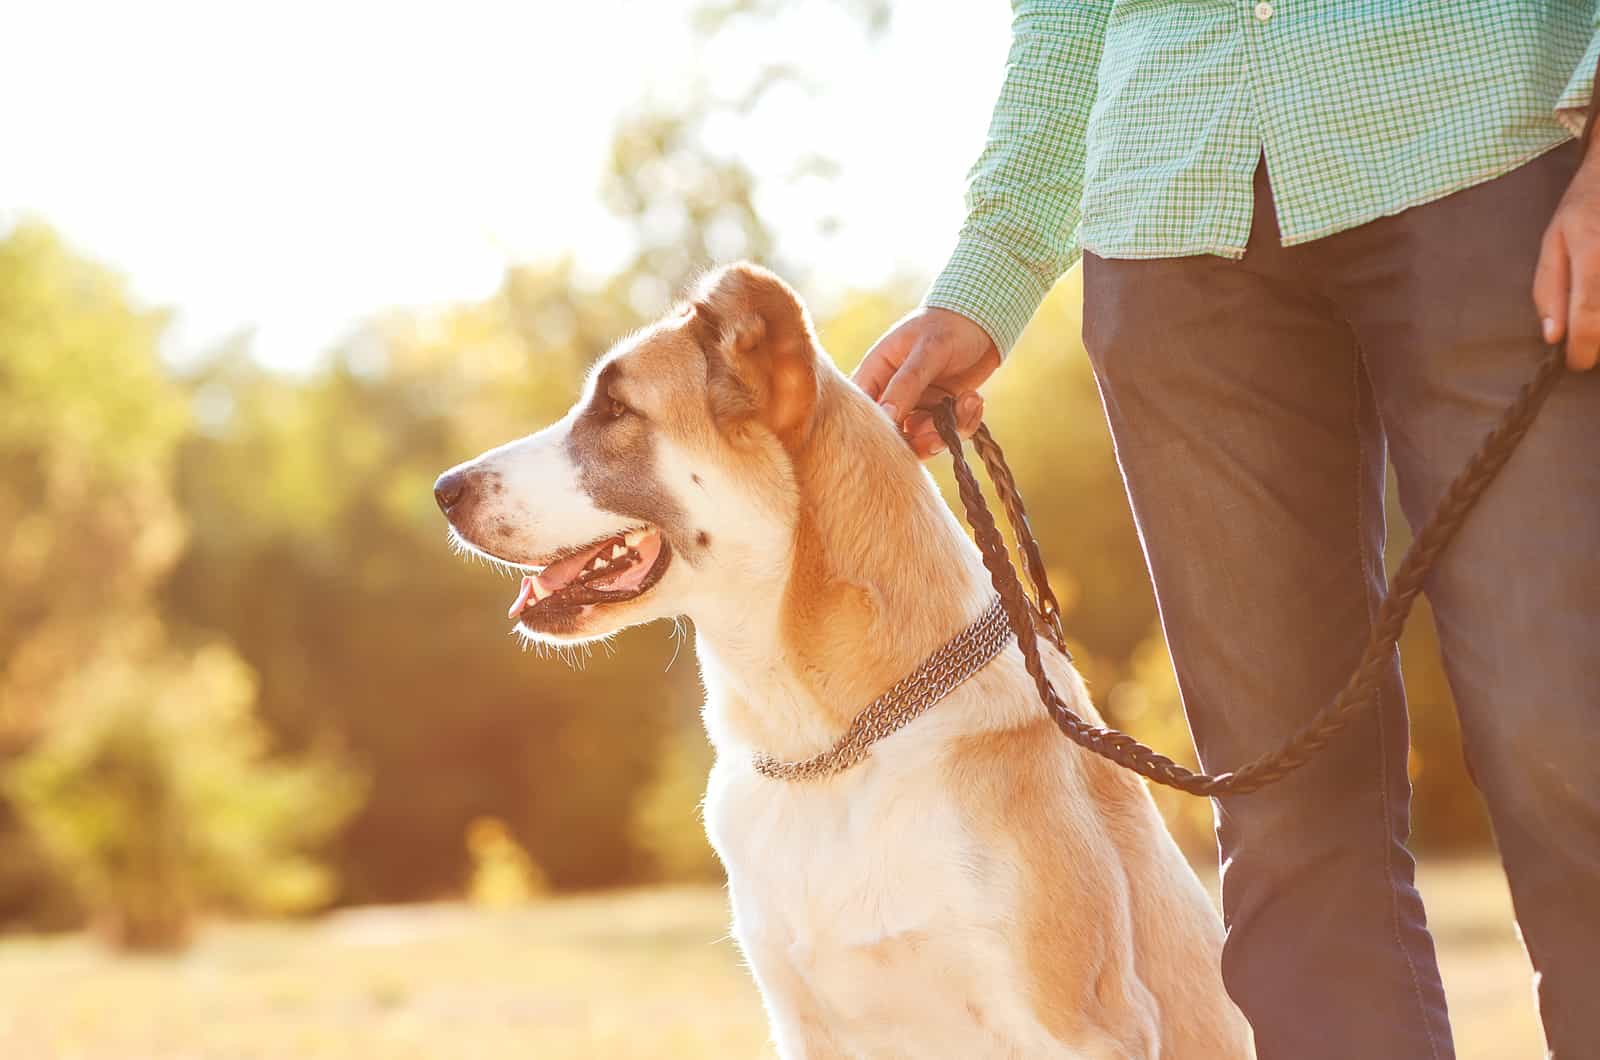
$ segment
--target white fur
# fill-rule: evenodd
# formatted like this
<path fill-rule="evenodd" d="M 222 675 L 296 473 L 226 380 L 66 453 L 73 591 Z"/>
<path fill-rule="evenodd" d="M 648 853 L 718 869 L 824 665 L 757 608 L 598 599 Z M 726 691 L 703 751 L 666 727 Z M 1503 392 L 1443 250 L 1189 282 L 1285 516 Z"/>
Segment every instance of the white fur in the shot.
<path fill-rule="evenodd" d="M 941 747 L 996 711 L 969 687 L 957 691 L 924 719 L 877 744 L 869 760 L 828 782 L 797 784 L 764 778 L 750 766 L 750 748 L 720 746 L 704 808 L 708 835 L 728 870 L 735 933 L 760 983 L 781 1054 L 787 1059 L 825 1055 L 808 1050 L 795 998 L 815 1006 L 845 1057 L 1093 1057 L 1105 1055 L 1093 1040 L 1068 1045 L 1053 1038 L 1029 1010 L 1026 977 L 1001 933 L 1009 910 L 1015 908 L 1016 861 L 993 857 L 993 838 L 969 835 L 936 758 Z M 711 693 L 706 706 L 708 729 L 717 732 L 722 673 L 714 649 L 700 653 Z M 1027 680 L 1014 645 L 992 665 Z M 902 943 L 887 962 L 867 955 L 869 948 Z"/>
<path fill-rule="evenodd" d="M 540 432 L 487 451 L 471 463 L 490 480 L 498 480 L 505 490 L 487 506 L 484 516 L 508 527 L 514 536 L 494 540 L 497 548 L 510 551 L 510 558 L 525 557 L 518 562 L 534 562 L 561 548 L 584 544 L 622 528 L 620 517 L 597 508 L 581 488 L 578 469 L 572 461 L 565 444 L 574 412 Z"/>

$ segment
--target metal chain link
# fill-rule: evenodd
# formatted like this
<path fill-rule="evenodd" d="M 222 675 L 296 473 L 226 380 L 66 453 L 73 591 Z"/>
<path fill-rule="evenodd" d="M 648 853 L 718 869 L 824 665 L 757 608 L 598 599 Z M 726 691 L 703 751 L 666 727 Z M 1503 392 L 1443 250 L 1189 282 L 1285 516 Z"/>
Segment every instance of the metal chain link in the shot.
<path fill-rule="evenodd" d="M 762 753 L 754 755 L 754 767 L 761 775 L 774 779 L 801 781 L 818 779 L 844 771 L 865 758 L 873 744 L 914 721 L 999 654 L 1013 635 L 1001 597 L 995 596 L 981 617 L 945 644 L 856 715 L 847 730 L 830 749 L 800 761 L 783 761 Z"/>

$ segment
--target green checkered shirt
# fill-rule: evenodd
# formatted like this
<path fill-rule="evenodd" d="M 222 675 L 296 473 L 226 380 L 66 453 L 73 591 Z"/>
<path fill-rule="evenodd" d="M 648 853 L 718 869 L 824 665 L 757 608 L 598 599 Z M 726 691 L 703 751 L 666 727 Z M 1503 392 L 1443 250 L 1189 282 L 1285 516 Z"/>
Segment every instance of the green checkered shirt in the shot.
<path fill-rule="evenodd" d="M 1103 0 L 1080 2 L 1014 0 L 1013 45 L 983 152 L 969 174 L 967 218 L 950 262 L 929 290 L 924 303 L 958 311 L 982 325 L 1003 353 L 1009 350 L 1053 283 L 1085 248 L 1107 258 L 1145 258 L 1203 254 L 1242 258 L 1251 224 L 1253 170 L 1265 152 L 1284 244 L 1306 242 L 1427 202 L 1507 172 L 1570 138 L 1587 104 L 1600 46 L 1596 0 Z"/>

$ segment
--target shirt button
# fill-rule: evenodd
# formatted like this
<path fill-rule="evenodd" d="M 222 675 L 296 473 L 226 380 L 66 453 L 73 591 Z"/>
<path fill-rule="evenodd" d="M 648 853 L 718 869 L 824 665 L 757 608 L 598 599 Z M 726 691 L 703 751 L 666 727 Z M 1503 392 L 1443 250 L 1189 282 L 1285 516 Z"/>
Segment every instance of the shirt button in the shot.
<path fill-rule="evenodd" d="M 1271 18 L 1274 12 L 1274 6 L 1266 0 L 1262 0 L 1254 6 L 1255 17 L 1261 22 L 1265 23 Z"/>

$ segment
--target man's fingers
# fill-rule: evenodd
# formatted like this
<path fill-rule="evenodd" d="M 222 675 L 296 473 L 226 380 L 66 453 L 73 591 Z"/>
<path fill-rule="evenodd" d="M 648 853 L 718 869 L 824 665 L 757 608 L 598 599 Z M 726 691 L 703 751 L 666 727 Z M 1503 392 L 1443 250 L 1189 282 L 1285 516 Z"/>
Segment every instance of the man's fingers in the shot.
<path fill-rule="evenodd" d="M 906 417 L 902 428 L 910 444 L 920 457 L 926 458 L 945 451 L 945 446 L 941 436 L 935 427 L 932 414 L 924 410 L 918 410 Z"/>
<path fill-rule="evenodd" d="M 932 417 L 926 413 L 917 413 L 908 419 L 906 432 L 909 443 L 918 456 L 924 459 L 945 452 L 946 446 L 933 424 Z"/>
<path fill-rule="evenodd" d="M 961 395 L 956 402 L 956 414 L 958 431 L 962 438 L 970 438 L 981 423 L 984 405 L 981 395 L 974 391 Z"/>
<path fill-rule="evenodd" d="M 909 443 L 918 456 L 924 459 L 945 452 L 946 446 L 937 429 L 931 412 L 919 409 L 905 418 L 902 428 Z M 958 433 L 964 438 L 970 438 L 981 422 L 983 406 L 982 397 L 974 392 L 969 392 L 958 399 L 956 406 Z"/>
<path fill-rule="evenodd" d="M 905 358 L 909 340 L 900 329 L 896 328 L 884 336 L 869 350 L 852 376 L 854 382 L 874 401 L 878 401 L 885 387 Z"/>
<path fill-rule="evenodd" d="M 1547 231 L 1542 243 L 1533 283 L 1533 300 L 1541 319 L 1541 330 L 1545 343 L 1558 343 L 1566 332 L 1568 296 L 1570 281 L 1570 267 L 1565 237 L 1558 225 L 1552 225 Z"/>
<path fill-rule="evenodd" d="M 1600 354 L 1600 252 L 1584 252 L 1570 261 L 1567 267 L 1571 275 L 1571 286 L 1565 325 L 1567 360 L 1568 367 L 1575 371 L 1586 371 L 1594 367 Z"/>
<path fill-rule="evenodd" d="M 1557 220 L 1545 234 L 1534 279 L 1533 298 L 1541 319 L 1542 336 L 1547 343 L 1558 343 L 1565 339 L 1567 365 L 1573 371 L 1586 371 L 1594 368 L 1600 357 L 1600 252 L 1574 248 Z"/>
<path fill-rule="evenodd" d="M 955 409 L 957 430 L 961 437 L 970 438 L 981 421 L 984 407 L 983 400 L 977 392 L 968 392 L 957 399 Z M 909 437 L 925 432 L 937 433 L 931 410 L 917 409 L 903 419 L 901 426 L 904 433 Z"/>
<path fill-rule="evenodd" d="M 897 425 L 903 423 L 906 416 L 917 406 L 928 387 L 943 371 L 944 366 L 927 342 L 918 342 L 910 351 L 883 389 L 879 403 Z"/>

